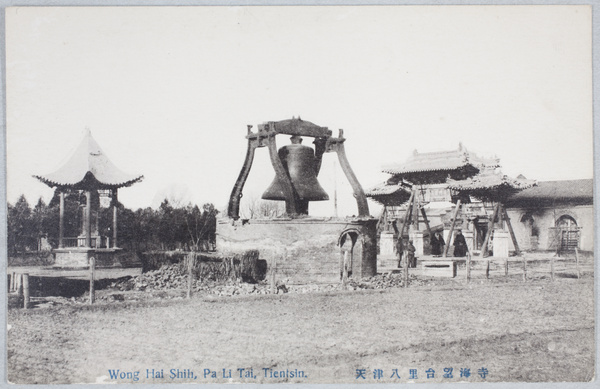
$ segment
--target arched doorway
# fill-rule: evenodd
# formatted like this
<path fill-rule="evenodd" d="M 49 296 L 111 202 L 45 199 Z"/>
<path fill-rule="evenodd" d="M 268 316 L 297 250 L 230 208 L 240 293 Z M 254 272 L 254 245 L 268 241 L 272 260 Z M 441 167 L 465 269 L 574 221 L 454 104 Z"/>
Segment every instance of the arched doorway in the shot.
<path fill-rule="evenodd" d="M 348 277 L 351 277 L 353 273 L 353 268 L 355 267 L 362 256 L 362 240 L 360 232 L 354 229 L 343 231 L 338 240 L 338 244 L 341 250 L 340 263 L 340 280 L 343 276 L 344 268 L 344 263 L 346 263 L 348 273 Z"/>
<path fill-rule="evenodd" d="M 527 240 L 523 242 L 524 246 L 523 248 L 536 250 L 539 246 L 539 229 L 536 223 L 536 220 L 533 215 L 533 212 L 528 211 L 521 215 L 520 222 L 522 223 L 526 233 Z"/>
<path fill-rule="evenodd" d="M 560 251 L 570 251 L 574 250 L 579 247 L 579 228 L 576 221 L 572 216 L 568 215 L 561 215 L 556 221 L 556 228 L 558 236 L 559 248 Z"/>

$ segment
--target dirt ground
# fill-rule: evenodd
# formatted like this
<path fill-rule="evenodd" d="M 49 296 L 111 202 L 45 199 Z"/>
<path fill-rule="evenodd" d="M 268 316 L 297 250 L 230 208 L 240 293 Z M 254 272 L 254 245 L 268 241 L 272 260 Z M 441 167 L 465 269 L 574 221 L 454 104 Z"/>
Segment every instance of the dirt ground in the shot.
<path fill-rule="evenodd" d="M 581 278 L 559 277 L 555 280 L 535 279 L 524 282 L 517 278 L 476 279 L 469 284 L 460 280 L 396 289 L 218 297 L 209 295 L 196 295 L 190 301 L 180 298 L 103 302 L 93 305 L 64 305 L 30 310 L 8 309 L 8 380 L 14 383 L 90 383 L 97 382 L 136 383 L 221 382 L 264 383 L 292 382 L 301 383 L 457 382 L 540 381 L 591 381 L 594 376 L 594 292 L 593 277 Z"/>

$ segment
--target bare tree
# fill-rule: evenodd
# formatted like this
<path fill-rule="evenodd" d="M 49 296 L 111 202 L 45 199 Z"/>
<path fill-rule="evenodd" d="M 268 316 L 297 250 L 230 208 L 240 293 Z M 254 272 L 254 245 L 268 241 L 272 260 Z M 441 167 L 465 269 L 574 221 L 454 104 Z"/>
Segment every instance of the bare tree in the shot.
<path fill-rule="evenodd" d="M 247 201 L 244 202 L 241 212 L 241 217 L 244 219 L 267 219 L 280 217 L 285 214 L 285 203 L 282 201 L 265 200 L 251 196 Z"/>

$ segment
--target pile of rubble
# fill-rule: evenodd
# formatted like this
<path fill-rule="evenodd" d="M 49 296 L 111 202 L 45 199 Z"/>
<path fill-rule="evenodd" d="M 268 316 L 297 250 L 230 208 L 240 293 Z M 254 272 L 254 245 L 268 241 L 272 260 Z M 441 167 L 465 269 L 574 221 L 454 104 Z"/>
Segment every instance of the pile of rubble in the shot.
<path fill-rule="evenodd" d="M 183 266 L 176 264 L 162 266 L 159 270 L 150 271 L 126 280 L 121 280 L 112 284 L 111 288 L 123 291 L 165 291 L 177 289 L 187 289 L 188 283 L 188 276 Z M 339 290 L 355 290 L 398 288 L 404 286 L 404 279 L 402 273 L 386 273 L 360 280 L 349 279 L 345 286 L 341 283 L 331 284 L 286 285 L 285 280 L 278 281 L 276 285 L 277 293 L 304 293 L 323 292 Z M 266 280 L 253 284 L 243 282 L 239 279 L 223 281 L 218 281 L 202 279 L 193 279 L 192 284 L 192 291 L 223 296 L 258 294 L 271 294 L 271 284 Z M 423 285 L 424 282 L 409 274 L 409 286 Z"/>

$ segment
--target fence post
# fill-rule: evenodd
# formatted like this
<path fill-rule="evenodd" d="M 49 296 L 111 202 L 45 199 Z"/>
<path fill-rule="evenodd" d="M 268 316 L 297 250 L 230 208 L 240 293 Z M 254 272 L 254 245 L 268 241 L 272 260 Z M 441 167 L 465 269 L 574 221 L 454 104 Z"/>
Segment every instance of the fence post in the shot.
<path fill-rule="evenodd" d="M 30 306 L 30 298 L 29 279 L 29 275 L 30 274 L 27 273 L 23 274 L 23 291 L 24 303 L 23 307 L 27 310 Z"/>
<path fill-rule="evenodd" d="M 527 279 L 527 261 L 525 256 L 523 256 L 523 281 L 526 281 Z"/>
<path fill-rule="evenodd" d="M 467 253 L 466 266 L 466 275 L 467 283 L 469 283 L 471 278 L 471 256 L 470 252 Z"/>
<path fill-rule="evenodd" d="M 505 261 L 505 275 L 506 277 L 508 276 L 509 264 L 508 262 L 509 260 L 508 256 Z"/>
<path fill-rule="evenodd" d="M 490 267 L 490 260 L 488 259 L 486 259 L 486 279 L 489 279 Z"/>
<path fill-rule="evenodd" d="M 187 299 L 190 299 L 192 294 L 192 290 L 193 276 L 192 278 L 193 271 L 193 267 L 195 260 L 195 252 L 190 252 L 188 255 L 187 268 L 188 274 L 187 293 L 186 295 Z"/>
<path fill-rule="evenodd" d="M 409 279 L 408 274 L 408 267 L 409 269 L 408 262 L 408 251 L 405 251 L 403 256 L 404 264 L 404 287 L 407 288 L 408 286 Z"/>
<path fill-rule="evenodd" d="M 577 277 L 579 280 L 580 276 L 579 259 L 578 250 L 579 249 L 575 248 L 576 263 Z"/>
<path fill-rule="evenodd" d="M 89 300 L 89 304 L 93 304 L 95 301 L 95 287 L 94 283 L 95 275 L 95 267 L 96 261 L 94 256 L 90 257 L 90 282 L 89 293 L 90 291 Z"/>
<path fill-rule="evenodd" d="M 551 280 L 554 281 L 555 276 L 554 272 L 555 274 L 554 263 L 554 257 L 551 257 L 550 263 L 551 267 Z"/>
<path fill-rule="evenodd" d="M 271 272 L 270 278 L 270 282 L 271 294 L 275 294 L 277 293 L 276 282 L 276 263 L 275 259 L 273 259 L 270 274 Z"/>
<path fill-rule="evenodd" d="M 343 259 L 343 267 L 342 284 L 345 288 L 346 287 L 348 280 L 348 251 L 345 250 L 344 252 Z"/>

